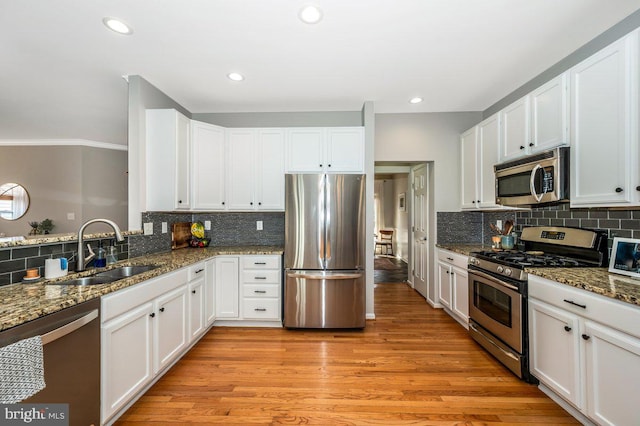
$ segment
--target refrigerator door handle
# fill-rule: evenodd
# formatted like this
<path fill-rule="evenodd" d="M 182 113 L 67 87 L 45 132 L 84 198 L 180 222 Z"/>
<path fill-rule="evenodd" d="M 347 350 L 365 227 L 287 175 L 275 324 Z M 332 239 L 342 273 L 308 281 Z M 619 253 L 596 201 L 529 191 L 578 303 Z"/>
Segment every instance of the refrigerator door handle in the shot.
<path fill-rule="evenodd" d="M 332 225 L 331 208 L 332 191 L 330 178 L 329 180 L 325 174 L 324 179 L 325 197 L 324 195 L 325 203 L 325 218 L 324 222 L 325 230 L 324 235 L 325 241 L 324 264 L 324 268 L 327 269 L 331 258 L 331 234 L 330 230 Z"/>
<path fill-rule="evenodd" d="M 286 277 L 293 278 L 300 278 L 316 280 L 347 280 L 356 279 L 362 277 L 362 273 L 344 273 L 324 274 L 302 273 L 288 273 Z"/>
<path fill-rule="evenodd" d="M 325 246 L 326 240 L 327 227 L 326 224 L 326 176 L 323 175 L 321 179 L 321 187 L 318 194 L 320 207 L 318 217 L 318 229 L 319 237 L 318 235 L 319 248 L 318 255 L 321 267 L 326 269 L 326 259 L 325 255 L 326 245 Z"/>

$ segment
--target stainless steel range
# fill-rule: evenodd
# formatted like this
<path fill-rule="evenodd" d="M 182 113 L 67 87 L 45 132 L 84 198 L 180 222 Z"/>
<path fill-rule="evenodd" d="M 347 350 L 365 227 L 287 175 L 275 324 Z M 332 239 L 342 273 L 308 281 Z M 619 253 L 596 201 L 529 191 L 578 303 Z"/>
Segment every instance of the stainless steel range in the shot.
<path fill-rule="evenodd" d="M 468 272 L 469 278 L 469 297 L 470 333 L 473 339 L 493 355 L 515 374 L 524 380 L 532 382 L 537 381 L 529 373 L 527 303 L 527 267 L 585 267 L 604 266 L 608 263 L 607 232 L 575 228 L 543 226 L 524 228 L 520 239 L 524 244 L 524 250 L 492 251 L 471 252 L 469 258 Z"/>

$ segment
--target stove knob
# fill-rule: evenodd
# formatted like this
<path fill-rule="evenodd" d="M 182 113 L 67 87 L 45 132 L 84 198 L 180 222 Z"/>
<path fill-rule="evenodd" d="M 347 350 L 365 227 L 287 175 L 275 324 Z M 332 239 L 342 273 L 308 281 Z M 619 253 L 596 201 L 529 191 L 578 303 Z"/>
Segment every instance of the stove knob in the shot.
<path fill-rule="evenodd" d="M 502 266 L 498 266 L 496 270 L 497 270 L 498 273 L 503 273 L 504 269 Z"/>
<path fill-rule="evenodd" d="M 511 276 L 512 274 L 512 270 L 509 268 L 505 268 L 504 273 L 507 276 Z"/>

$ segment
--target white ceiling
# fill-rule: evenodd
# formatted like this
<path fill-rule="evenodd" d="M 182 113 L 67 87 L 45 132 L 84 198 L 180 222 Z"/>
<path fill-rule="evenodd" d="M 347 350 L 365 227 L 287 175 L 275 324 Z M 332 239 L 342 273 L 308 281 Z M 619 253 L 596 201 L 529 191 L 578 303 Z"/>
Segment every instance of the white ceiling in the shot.
<path fill-rule="evenodd" d="M 297 19 L 298 10 L 310 1 L 301 0 L 0 0 L 0 139 L 23 138 L 79 138 L 126 144 L 127 86 L 121 75 L 140 75 L 192 112 L 330 111 L 360 110 L 364 101 L 374 101 L 376 112 L 482 111 L 639 8 L 640 0 L 317 0 L 325 16 L 321 23 L 307 26 Z M 120 17 L 134 28 L 133 36 L 121 36 L 106 29 L 101 22 L 104 16 Z M 233 70 L 245 74 L 246 80 L 240 83 L 229 81 L 225 75 Z M 426 100 L 417 106 L 407 103 L 412 96 L 421 96 Z"/>

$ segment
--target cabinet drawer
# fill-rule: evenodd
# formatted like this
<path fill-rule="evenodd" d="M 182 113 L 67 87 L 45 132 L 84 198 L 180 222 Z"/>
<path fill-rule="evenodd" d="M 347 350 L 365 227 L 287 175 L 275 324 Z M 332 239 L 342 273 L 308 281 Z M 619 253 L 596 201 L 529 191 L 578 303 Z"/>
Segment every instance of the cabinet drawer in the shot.
<path fill-rule="evenodd" d="M 199 262 L 195 264 L 190 266 L 188 270 L 189 270 L 189 278 L 188 276 L 189 281 L 193 281 L 193 280 L 202 276 L 204 276 L 205 272 L 205 262 Z"/>
<path fill-rule="evenodd" d="M 468 261 L 468 257 L 460 254 L 449 251 L 450 250 L 438 249 L 438 260 L 443 262 L 448 263 L 463 269 L 467 269 Z"/>
<path fill-rule="evenodd" d="M 277 320 L 280 319 L 280 299 L 269 298 L 261 299 L 247 299 L 249 298 L 243 300 L 243 319 L 273 319 Z"/>
<path fill-rule="evenodd" d="M 267 297 L 276 298 L 280 297 L 280 286 L 277 284 L 266 284 L 262 285 L 256 284 L 245 284 L 243 287 L 243 297 L 250 297 L 260 298 Z"/>
<path fill-rule="evenodd" d="M 280 282 L 281 270 L 251 270 L 249 271 L 242 271 L 242 277 L 243 283 L 258 283 L 279 284 Z"/>
<path fill-rule="evenodd" d="M 529 274 L 528 285 L 529 297 L 537 299 L 592 320 L 640 338 L 640 330 L 638 326 L 640 322 L 640 309 L 636 306 L 584 290 Z"/>
<path fill-rule="evenodd" d="M 242 269 L 280 269 L 280 256 L 270 255 L 263 256 L 242 256 Z"/>

